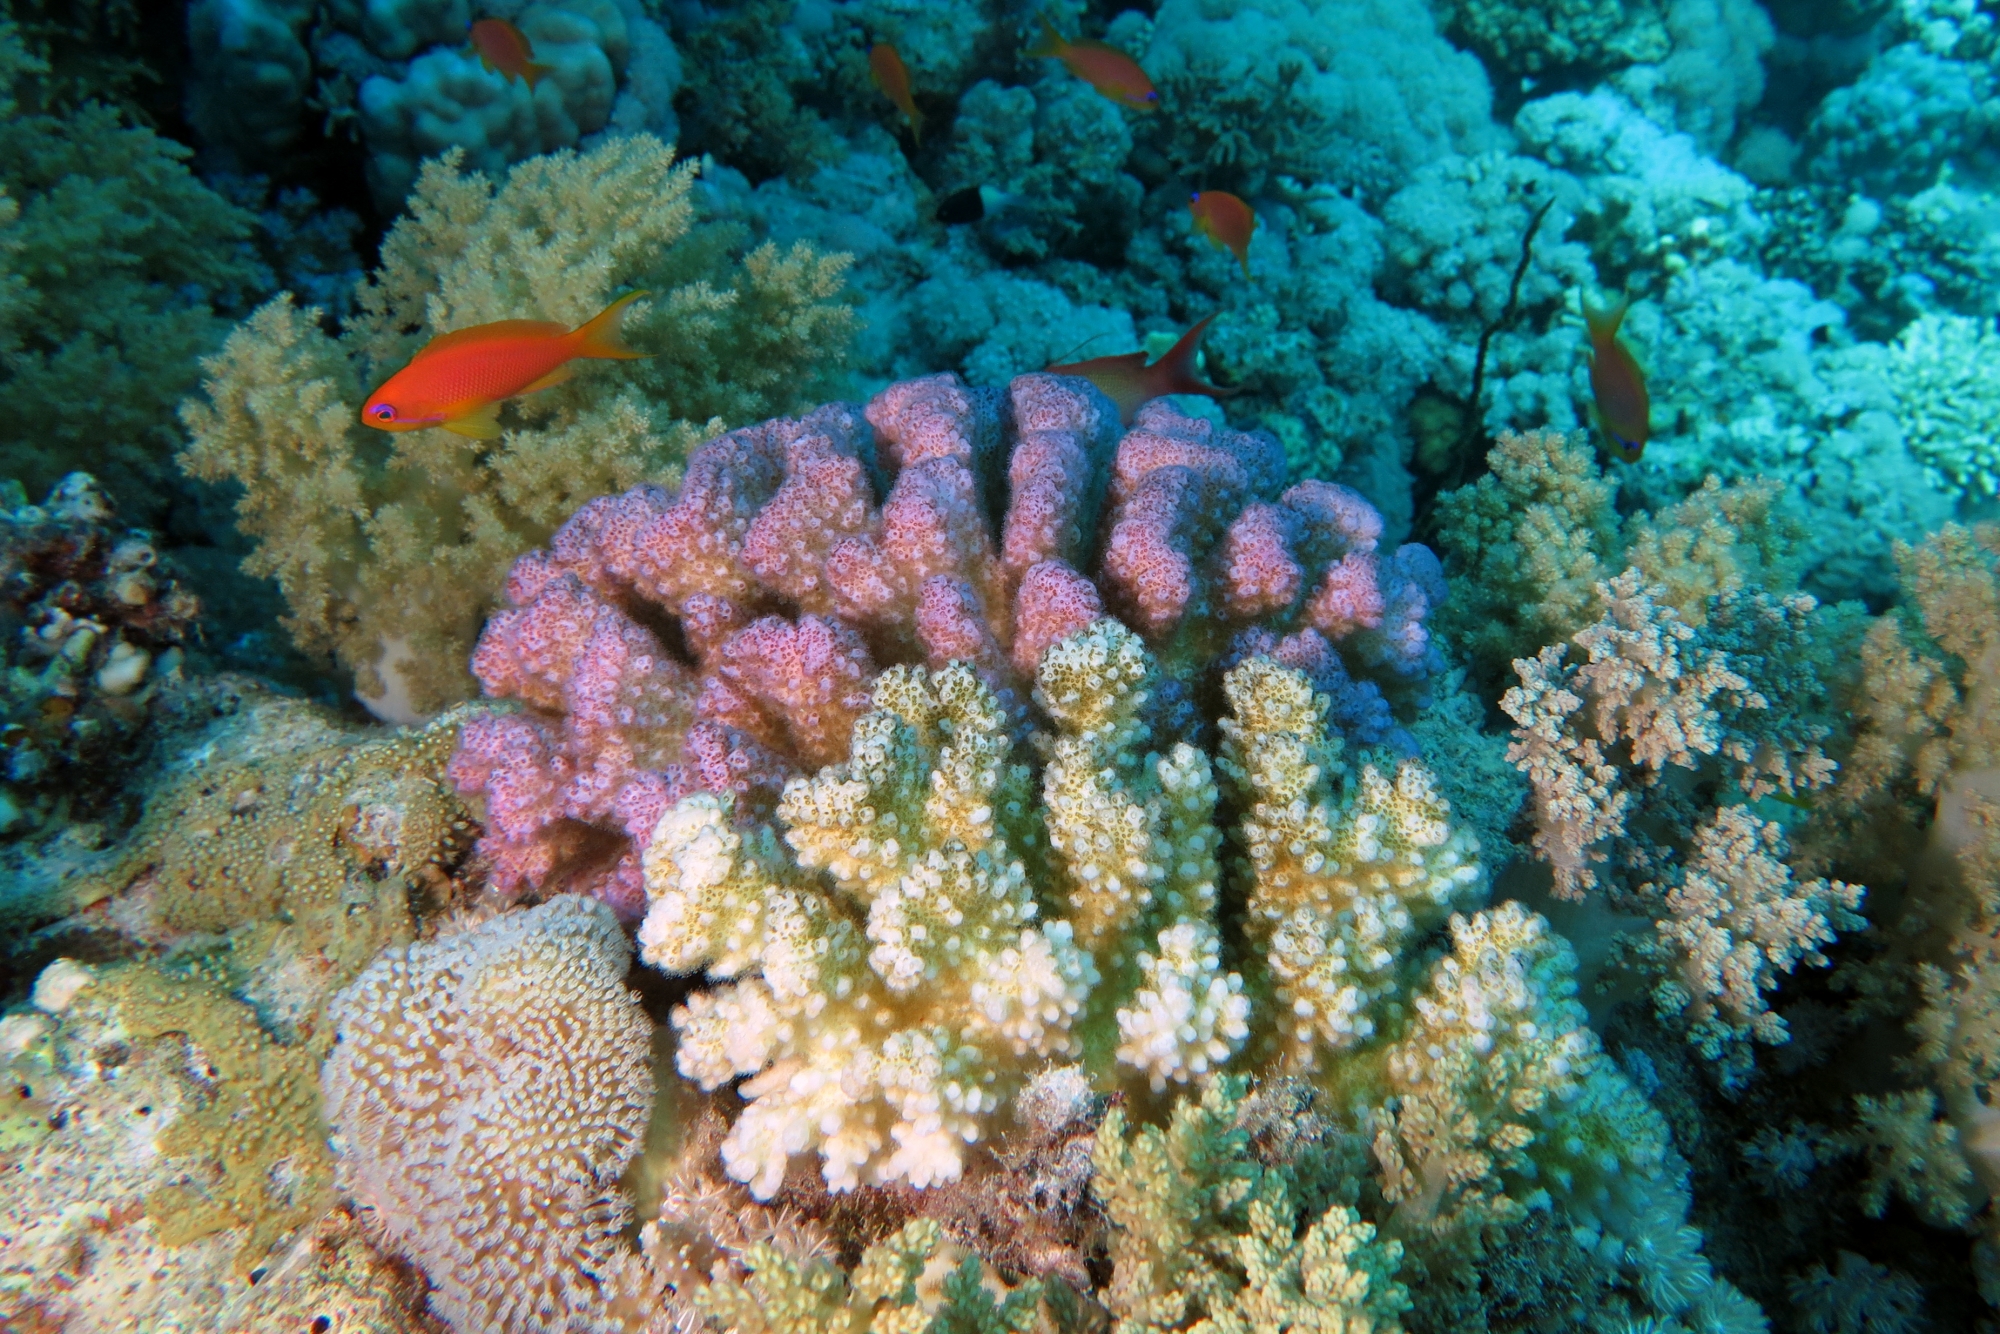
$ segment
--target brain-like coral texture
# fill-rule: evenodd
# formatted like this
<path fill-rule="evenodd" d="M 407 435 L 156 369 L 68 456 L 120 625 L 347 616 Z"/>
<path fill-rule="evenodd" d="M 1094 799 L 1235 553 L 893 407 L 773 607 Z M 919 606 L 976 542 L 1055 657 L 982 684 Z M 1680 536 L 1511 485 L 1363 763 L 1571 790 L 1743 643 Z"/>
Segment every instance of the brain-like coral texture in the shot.
<path fill-rule="evenodd" d="M 1257 651 L 1305 661 L 1363 740 L 1387 740 L 1395 729 L 1388 702 L 1414 696 L 1435 664 L 1425 618 L 1444 593 L 1437 562 L 1425 547 L 1380 550 L 1381 518 L 1355 491 L 1319 481 L 1285 487 L 1281 451 L 1270 436 L 1221 430 L 1155 401 L 1121 437 L 1114 405 L 1081 381 L 1029 374 L 1002 390 L 970 390 L 950 375 L 892 384 L 863 409 L 843 404 L 733 432 L 696 450 L 678 491 L 646 486 L 586 504 L 544 549 L 518 561 L 472 663 L 487 693 L 525 706 L 473 725 L 453 765 L 459 783 L 487 798 L 487 850 L 502 889 L 567 884 L 597 893 L 634 918 L 645 905 L 638 851 L 665 809 L 695 790 L 728 795 L 765 810 L 786 778 L 848 759 L 851 727 L 869 707 L 871 683 L 890 665 L 968 663 L 1017 731 L 1031 717 L 1034 674 L 1051 644 L 1108 613 L 1134 630 L 1155 664 L 1146 717 L 1163 739 L 1201 740 L 1220 665 Z"/>
<path fill-rule="evenodd" d="M 612 913 L 593 901 L 565 896 L 436 941 L 389 951 L 334 1000 L 338 1041 L 323 1070 L 324 1103 L 338 1153 L 341 1183 L 430 1277 L 433 1309 L 457 1329 L 551 1331 L 597 1328 L 604 1289 L 629 1254 L 619 1235 L 631 1211 L 617 1181 L 636 1151 L 652 1109 L 651 1027 L 624 982 L 630 948 Z"/>

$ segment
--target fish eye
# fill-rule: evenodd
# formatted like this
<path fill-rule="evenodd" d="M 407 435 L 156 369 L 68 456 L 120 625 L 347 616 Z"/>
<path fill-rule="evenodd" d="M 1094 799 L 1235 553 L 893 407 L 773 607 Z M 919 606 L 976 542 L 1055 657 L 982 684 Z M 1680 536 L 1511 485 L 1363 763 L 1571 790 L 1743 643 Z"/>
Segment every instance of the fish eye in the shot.
<path fill-rule="evenodd" d="M 395 420 L 396 412 L 392 405 L 386 404 L 379 404 L 370 410 L 370 415 L 375 421 L 386 422 Z"/>

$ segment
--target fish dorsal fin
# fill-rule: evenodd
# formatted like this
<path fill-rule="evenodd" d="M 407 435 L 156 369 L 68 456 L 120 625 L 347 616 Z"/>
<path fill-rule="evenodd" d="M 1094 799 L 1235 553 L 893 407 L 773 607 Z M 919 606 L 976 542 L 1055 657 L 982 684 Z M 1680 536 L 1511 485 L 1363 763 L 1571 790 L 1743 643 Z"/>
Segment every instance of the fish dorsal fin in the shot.
<path fill-rule="evenodd" d="M 485 440 L 498 438 L 502 433 L 498 420 L 500 402 L 496 400 L 484 404 L 463 416 L 440 423 L 444 429 L 464 437 Z"/>
<path fill-rule="evenodd" d="M 557 322 L 518 319 L 487 323 L 445 333 L 435 337 L 412 356 L 414 362 L 447 350 L 500 337 L 558 337 L 569 333 L 568 327 Z"/>
<path fill-rule="evenodd" d="M 1129 425 L 1139 405 L 1145 401 L 1146 357 L 1144 351 L 1095 358 L 1081 362 L 1047 366 L 1045 373 L 1080 377 L 1090 382 L 1117 405 L 1123 423 Z"/>
<path fill-rule="evenodd" d="M 1043 35 L 1026 53 L 1030 58 L 1061 58 L 1073 45 L 1061 35 L 1045 14 L 1040 19 Z"/>

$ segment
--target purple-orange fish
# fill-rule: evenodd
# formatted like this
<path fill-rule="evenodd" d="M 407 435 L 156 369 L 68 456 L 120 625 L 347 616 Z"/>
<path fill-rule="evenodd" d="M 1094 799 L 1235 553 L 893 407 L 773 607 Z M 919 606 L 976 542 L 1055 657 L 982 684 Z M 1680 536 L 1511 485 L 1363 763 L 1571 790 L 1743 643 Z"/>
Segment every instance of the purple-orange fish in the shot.
<path fill-rule="evenodd" d="M 1071 71 L 1107 98 L 1135 111 L 1150 112 L 1158 109 L 1159 97 L 1145 72 L 1130 56 L 1110 45 L 1088 40 L 1069 41 L 1059 34 L 1045 16 L 1042 21 L 1044 37 L 1026 53 L 1031 57 L 1060 58 Z"/>
<path fill-rule="evenodd" d="M 899 108 L 909 121 L 915 141 L 920 145 L 923 116 L 914 103 L 908 69 L 893 44 L 879 43 L 870 48 L 869 63 L 873 80 L 883 93 Z"/>
<path fill-rule="evenodd" d="M 490 18 L 474 22 L 469 29 L 470 40 L 487 70 L 501 73 L 508 78 L 522 77 L 532 92 L 539 79 L 552 72 L 552 66 L 534 62 L 532 46 L 528 38 L 509 20 Z"/>
<path fill-rule="evenodd" d="M 361 415 L 365 425 L 388 431 L 414 430 L 437 426 L 470 438 L 491 439 L 502 434 L 497 418 L 502 401 L 556 386 L 574 374 L 571 362 L 579 358 L 633 359 L 651 355 L 634 351 L 624 343 L 620 326 L 626 307 L 647 293 L 641 290 L 622 297 L 574 331 L 555 321 L 504 320 L 437 335 L 367 400 Z"/>
<path fill-rule="evenodd" d="M 1628 463 L 1638 462 L 1649 437 L 1650 401 L 1644 373 L 1617 335 L 1628 305 L 1624 299 L 1607 312 L 1596 309 L 1585 302 L 1584 314 L 1591 345 L 1590 380 L 1598 417 L 1616 457 Z"/>
<path fill-rule="evenodd" d="M 1220 191 L 1203 191 L 1192 194 L 1189 205 L 1196 231 L 1208 238 L 1213 245 L 1232 251 L 1240 261 L 1245 278 L 1249 277 L 1248 248 L 1257 223 L 1257 216 L 1243 200 L 1231 193 Z"/>
<path fill-rule="evenodd" d="M 1154 398 L 1171 394 L 1197 394 L 1219 399 L 1232 396 L 1238 391 L 1217 387 L 1198 378 L 1193 368 L 1206 329 L 1214 317 L 1213 313 L 1191 326 L 1167 352 L 1149 366 L 1145 352 L 1135 352 L 1046 367 L 1047 373 L 1077 376 L 1089 380 L 1118 406 L 1123 424 L 1130 426 L 1140 406 Z"/>

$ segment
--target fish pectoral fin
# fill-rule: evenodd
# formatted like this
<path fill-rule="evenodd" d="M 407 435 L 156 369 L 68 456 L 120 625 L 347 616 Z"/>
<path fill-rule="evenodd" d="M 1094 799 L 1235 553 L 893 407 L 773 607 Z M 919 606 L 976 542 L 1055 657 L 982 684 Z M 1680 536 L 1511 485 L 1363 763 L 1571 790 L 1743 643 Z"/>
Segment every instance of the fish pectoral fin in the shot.
<path fill-rule="evenodd" d="M 498 421 L 500 403 L 496 401 L 486 404 L 463 416 L 441 423 L 444 429 L 465 437 L 484 440 L 496 439 L 503 433 Z"/>
<path fill-rule="evenodd" d="M 575 372 L 573 365 L 566 363 L 518 391 L 521 395 L 533 394 L 563 384 L 572 378 Z"/>

